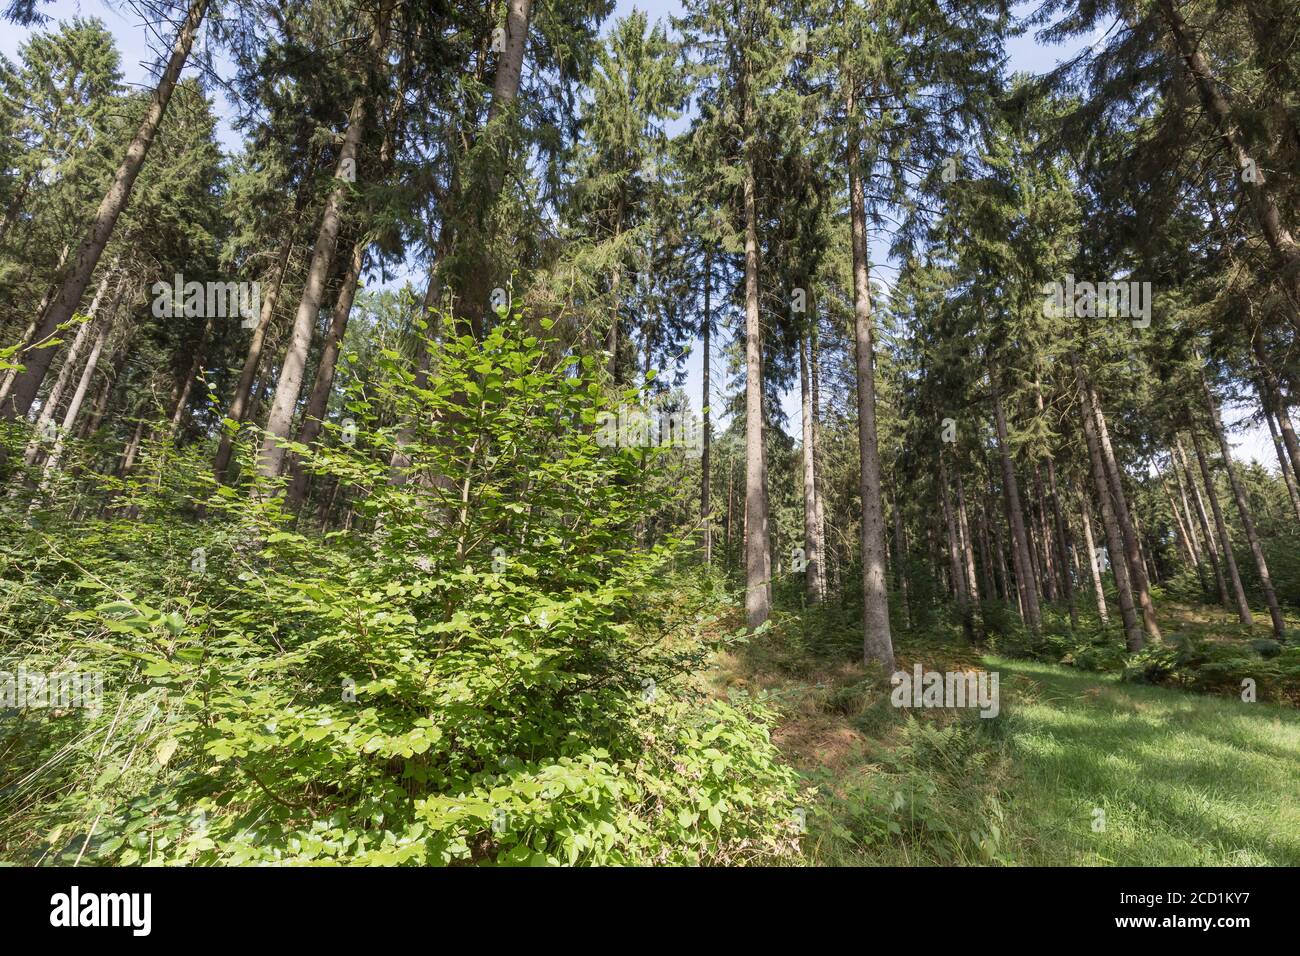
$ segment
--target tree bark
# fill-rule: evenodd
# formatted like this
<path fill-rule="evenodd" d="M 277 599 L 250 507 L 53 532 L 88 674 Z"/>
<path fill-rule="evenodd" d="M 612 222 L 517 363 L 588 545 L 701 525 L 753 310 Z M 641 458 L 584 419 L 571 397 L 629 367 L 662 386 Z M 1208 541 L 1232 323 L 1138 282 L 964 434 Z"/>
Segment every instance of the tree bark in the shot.
<path fill-rule="evenodd" d="M 1223 563 L 1226 568 L 1226 574 L 1231 583 L 1240 622 L 1247 626 L 1253 626 L 1253 619 L 1243 588 L 1232 547 L 1232 543 L 1222 513 L 1200 437 L 1195 428 L 1190 428 L 1191 436 L 1206 492 L 1206 496 L 1209 500 L 1220 544 Z"/>
<path fill-rule="evenodd" d="M 1290 467 L 1286 450 L 1272 411 L 1267 400 L 1263 382 L 1257 379 L 1256 387 L 1261 403 L 1263 415 L 1268 427 L 1279 465 L 1280 474 L 1287 491 L 1292 510 L 1300 525 L 1300 491 L 1297 487 L 1296 479 Z"/>
<path fill-rule="evenodd" d="M 304 411 L 297 442 L 310 447 L 317 443 L 328 404 L 338 358 L 363 268 L 367 242 L 359 238 L 354 244 L 347 271 L 342 281 L 329 329 L 324 341 L 308 403 Z M 295 511 L 300 507 L 306 491 L 308 475 L 300 460 L 295 455 L 290 468 L 292 476 L 286 496 L 288 510 Z"/>
<path fill-rule="evenodd" d="M 1144 644 L 1143 629 L 1138 617 L 1134 599 L 1124 539 L 1114 511 L 1111 488 L 1107 476 L 1097 432 L 1096 420 L 1091 412 L 1086 383 L 1081 382 L 1080 397 L 1085 438 L 1105 536 L 1110 565 L 1116 584 L 1117 596 L 1128 649 L 1132 653 L 1141 650 Z"/>
<path fill-rule="evenodd" d="M 105 344 L 110 334 L 116 309 L 114 307 L 99 325 L 95 340 L 75 390 L 65 412 L 54 446 L 44 464 L 41 482 L 42 487 L 47 486 L 60 463 L 66 444 L 66 440 L 75 424 L 85 397 L 88 391 Z"/>
<path fill-rule="evenodd" d="M 1184 473 L 1192 491 L 1192 500 L 1195 504 L 1195 513 L 1205 544 L 1205 552 L 1213 570 L 1220 600 L 1225 609 L 1232 607 L 1214 533 L 1210 530 L 1210 524 L 1200 492 L 1179 437 L 1175 432 L 1173 448 L 1174 453 L 1175 475 L 1180 491 L 1184 497 L 1184 510 L 1189 508 L 1183 481 Z"/>
<path fill-rule="evenodd" d="M 334 182 L 327 198 L 302 294 L 295 317 L 288 346 L 269 413 L 259 459 L 259 474 L 265 480 L 279 477 L 285 454 L 284 443 L 288 437 L 302 384 L 306 361 L 325 286 L 332 268 L 344 207 L 356 169 L 361 140 L 367 120 L 367 102 L 375 94 L 367 81 L 354 97 L 334 176 Z M 387 45 L 387 7 L 382 5 L 377 12 L 368 48 L 369 64 L 377 69 L 383 62 Z"/>
<path fill-rule="evenodd" d="M 1087 548 L 1089 565 L 1099 618 L 1103 626 L 1109 625 L 1109 617 L 1105 598 L 1101 571 L 1097 557 L 1095 540 L 1093 535 L 1089 502 L 1081 487 L 1076 484 L 1075 493 L 1079 503 L 1085 547 Z"/>
<path fill-rule="evenodd" d="M 252 334 L 236 388 L 225 418 L 234 423 L 233 428 L 222 424 L 220 441 L 214 463 L 214 474 L 218 483 L 225 484 L 238 430 L 249 414 L 254 380 L 261 363 L 266 338 L 286 273 L 294 241 L 292 230 L 283 239 L 274 279 L 262 300 L 258 323 Z"/>
<path fill-rule="evenodd" d="M 1225 434 L 1217 405 L 1207 379 L 1202 373 L 1201 380 L 1204 394 L 1210 414 L 1210 421 L 1220 446 L 1222 457 L 1244 532 L 1254 560 L 1271 618 L 1273 633 L 1276 640 L 1285 640 L 1285 624 L 1259 537 L 1257 533 L 1245 491 L 1232 460 L 1230 447 Z"/>
<path fill-rule="evenodd" d="M 804 496 L 804 522 L 806 557 L 805 580 L 809 601 L 814 604 L 819 603 L 824 596 L 824 575 L 822 543 L 818 540 L 817 511 L 816 466 L 814 456 L 815 441 L 812 423 L 811 387 L 807 338 L 806 334 L 801 334 L 799 342 L 800 376 L 802 423 L 802 455 Z"/>
<path fill-rule="evenodd" d="M 194 384 L 202 367 L 202 362 L 212 334 L 214 319 L 210 317 L 206 320 L 199 342 L 192 359 L 187 378 L 182 386 L 171 417 L 169 436 L 170 444 L 174 446 Z"/>
<path fill-rule="evenodd" d="M 908 547 L 900 500 L 897 491 L 900 486 L 896 478 L 893 500 L 893 519 L 896 557 L 895 572 L 896 586 L 901 594 L 904 605 L 905 619 L 910 629 L 913 622 L 908 569 Z"/>
<path fill-rule="evenodd" d="M 995 373 L 990 372 L 991 394 L 1003 482 L 1003 488 L 1012 539 L 1012 555 L 1018 593 L 1025 623 L 1035 635 L 1041 629 L 1041 616 L 1028 537 L 1019 490 L 1009 447 L 1009 438 L 1004 409 Z"/>
<path fill-rule="evenodd" d="M 820 386 L 817 323 L 814 319 L 809 340 L 809 355 L 811 386 L 811 417 L 814 472 L 816 538 L 818 542 L 818 552 L 821 557 L 820 578 L 821 592 L 824 598 L 830 593 L 829 588 L 830 583 L 827 572 L 828 560 L 825 516 L 824 459 L 822 452 L 820 417 Z M 906 587 L 903 594 L 906 601 Z M 903 554 L 907 550 L 904 543 Z"/>
<path fill-rule="evenodd" d="M 1111 501 L 1124 545 L 1124 552 L 1129 565 L 1131 584 L 1140 609 L 1147 634 L 1156 642 L 1161 639 L 1148 579 L 1133 518 L 1130 513 L 1119 467 L 1110 440 L 1106 421 L 1090 379 L 1080 375 L 1088 407 L 1084 410 L 1093 418 L 1105 473 L 1110 483 Z"/>
<path fill-rule="evenodd" d="M 502 156 L 494 156 L 485 178 L 482 191 L 470 197 L 476 208 L 469 211 L 476 222 L 475 235 L 466 237 L 475 243 L 474 260 L 466 277 L 465 289 L 459 303 L 457 325 L 467 327 L 467 331 L 477 339 L 483 335 L 490 281 L 489 272 L 491 266 L 486 240 L 482 232 L 491 208 L 496 202 L 505 181 L 505 164 Z M 525 59 L 532 0 L 507 0 L 504 47 L 499 56 L 484 135 L 496 135 L 496 121 L 506 113 L 517 98 Z"/>
<path fill-rule="evenodd" d="M 869 662 L 879 662 L 888 674 L 895 669 L 886 584 L 881 472 L 877 439 L 874 357 L 864 185 L 861 170 L 861 144 L 856 134 L 850 136 L 847 160 L 850 193 L 856 371 L 859 447 L 859 484 L 862 510 L 861 533 L 864 615 L 864 657 Z M 847 107 L 850 117 L 855 114 L 853 96 L 850 91 Z"/>
<path fill-rule="evenodd" d="M 711 303 L 712 255 L 710 250 L 705 251 L 705 293 L 702 326 L 703 353 L 702 364 L 702 442 L 701 465 L 700 508 L 704 564 L 707 568 L 712 566 L 712 539 L 710 494 L 711 438 L 711 329 L 713 321 Z M 616 335 L 617 319 L 610 332 Z"/>
<path fill-rule="evenodd" d="M 746 363 L 746 471 L 745 494 L 746 608 L 747 625 L 755 629 L 767 620 L 770 614 L 770 566 L 768 504 L 765 496 L 761 334 L 759 298 L 757 214 L 755 206 L 755 184 L 751 158 L 746 155 L 743 188 L 745 225 L 745 301 L 746 323 L 745 347 Z"/>
<path fill-rule="evenodd" d="M 88 319 L 80 325 L 72 341 L 59 372 L 38 414 L 35 424 L 35 433 L 24 450 L 24 466 L 31 467 L 40 455 L 44 434 L 56 417 L 63 394 L 77 370 L 81 353 L 92 329 L 96 324 L 102 299 L 112 277 L 111 271 L 104 274 L 87 313 Z"/>
<path fill-rule="evenodd" d="M 1260 339 L 1257 335 L 1251 342 L 1260 374 L 1282 437 L 1295 482 L 1300 485 L 1300 443 L 1290 417 L 1286 403 L 1276 376 L 1268 362 Z"/>
<path fill-rule="evenodd" d="M 967 578 L 963 560 L 961 539 L 951 500 L 948 472 L 945 456 L 940 453 L 938 481 L 946 534 L 950 579 L 965 639 L 972 644 L 975 640 Z"/>

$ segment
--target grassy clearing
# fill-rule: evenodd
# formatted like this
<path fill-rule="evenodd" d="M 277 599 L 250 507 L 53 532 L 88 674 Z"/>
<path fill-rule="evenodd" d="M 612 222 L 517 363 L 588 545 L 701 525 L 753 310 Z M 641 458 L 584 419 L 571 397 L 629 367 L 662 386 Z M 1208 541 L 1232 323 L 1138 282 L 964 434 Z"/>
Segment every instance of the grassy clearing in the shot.
<path fill-rule="evenodd" d="M 981 654 L 951 637 L 902 637 L 897 648 L 901 670 L 919 662 L 933 671 L 985 667 L 1001 674 L 1001 715 L 984 721 L 972 711 L 895 709 L 890 703 L 887 679 L 855 662 L 856 634 L 831 619 L 813 627 L 790 617 L 744 648 L 717 657 L 710 675 L 714 693 L 742 690 L 766 695 L 782 715 L 773 738 L 789 762 L 820 790 L 816 805 L 809 809 L 805 851 L 811 862 L 828 865 L 1300 865 L 1300 713 L 1283 706 L 1122 682 L 1116 676 L 1083 672 L 1068 667 Z"/>
<path fill-rule="evenodd" d="M 1114 677 L 1086 674 L 1056 666 L 990 657 L 985 664 L 1002 673 L 1004 701 L 1009 701 L 1004 744 L 1015 765 L 1016 812 L 1025 837 L 1023 862 L 1039 864 L 1192 865 L 1300 865 L 1300 715 L 1285 707 L 1118 682 Z M 1104 812 L 1104 830 L 1093 830 L 1098 808 Z"/>

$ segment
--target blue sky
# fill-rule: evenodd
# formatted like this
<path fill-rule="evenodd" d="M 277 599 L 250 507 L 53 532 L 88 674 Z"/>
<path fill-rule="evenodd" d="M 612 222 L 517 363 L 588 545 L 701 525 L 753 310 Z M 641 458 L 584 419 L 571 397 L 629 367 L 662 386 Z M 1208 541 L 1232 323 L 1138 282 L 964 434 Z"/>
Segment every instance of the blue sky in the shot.
<path fill-rule="evenodd" d="M 53 20 L 69 19 L 75 16 L 99 17 L 114 35 L 121 55 L 124 78 L 128 84 L 153 87 L 151 68 L 158 60 L 163 44 L 126 5 L 98 0 L 56 0 L 41 7 Z M 1079 45 L 1055 47 L 1041 44 L 1030 34 L 1011 39 L 1006 45 L 1009 72 L 1043 73 L 1079 49 Z M 1242 432 L 1234 432 L 1233 439 L 1237 455 L 1257 460 L 1274 472 L 1278 462 L 1269 436 L 1263 424 Z M 638 9 L 644 11 L 654 20 L 680 13 L 681 5 L 677 0 L 617 0 L 614 18 Z M 688 359 L 685 389 L 699 412 L 703 354 L 697 343 Z M 19 47 L 31 32 L 6 23 L 0 33 L 0 53 L 16 61 Z M 221 123 L 219 134 L 224 148 L 232 152 L 240 143 L 226 119 L 232 111 L 218 90 L 214 94 Z M 800 418 L 798 388 L 784 396 L 782 404 L 791 427 L 797 431 Z M 1224 419 L 1230 429 L 1250 412 L 1244 408 L 1224 407 Z M 715 345 L 713 382 L 720 383 L 726 379 L 720 348 Z M 893 275 L 887 262 L 873 261 L 873 275 L 886 281 Z M 888 235 L 873 236 L 873 246 L 879 250 L 888 245 Z M 1022 14 L 1033 8 L 1031 4 L 1021 4 L 1016 11 Z M 390 284 L 399 284 L 407 278 L 399 273 Z M 718 408 L 722 402 L 715 400 L 713 407 Z"/>

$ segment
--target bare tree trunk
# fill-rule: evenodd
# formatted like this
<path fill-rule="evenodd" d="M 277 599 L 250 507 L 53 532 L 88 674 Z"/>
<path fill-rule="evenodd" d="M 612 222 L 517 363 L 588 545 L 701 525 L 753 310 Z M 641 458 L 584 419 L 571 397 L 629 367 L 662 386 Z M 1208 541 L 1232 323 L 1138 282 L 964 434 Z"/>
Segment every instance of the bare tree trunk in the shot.
<path fill-rule="evenodd" d="M 1243 588 L 1232 547 L 1232 543 L 1222 513 L 1200 437 L 1194 426 L 1190 431 L 1194 448 L 1213 515 L 1228 579 L 1230 580 L 1240 622 L 1247 626 L 1253 625 L 1253 619 Z"/>
<path fill-rule="evenodd" d="M 60 277 L 69 252 L 69 246 L 65 243 L 53 278 L 19 341 L 21 348 L 17 354 L 21 357 L 22 350 L 29 347 L 54 294 L 60 284 Z M 0 408 L 3 408 L 17 378 L 19 369 L 13 368 L 5 371 L 0 379 Z"/>
<path fill-rule="evenodd" d="M 304 375 L 306 361 L 326 282 L 332 269 L 342 217 L 343 207 L 355 175 L 360 144 L 367 119 L 367 101 L 374 93 L 366 83 L 353 99 L 334 176 L 334 182 L 325 204 L 306 279 L 292 329 L 290 339 L 269 413 L 259 459 L 259 473 L 264 480 L 279 477 L 285 453 L 284 443 L 288 438 Z M 387 7 L 382 5 L 377 12 L 368 48 L 369 63 L 378 67 L 383 61 L 387 44 Z"/>
<path fill-rule="evenodd" d="M 770 614 L 770 584 L 771 573 L 769 543 L 768 504 L 765 495 L 764 444 L 762 402 L 761 328 L 759 302 L 757 214 L 755 206 L 755 185 L 751 159 L 746 156 L 743 189 L 745 226 L 746 400 L 745 550 L 746 554 L 746 618 L 749 628 L 756 628 L 767 620 Z"/>
<path fill-rule="evenodd" d="M 1192 491 L 1192 500 L 1195 504 L 1195 512 L 1206 546 L 1206 552 L 1214 573 L 1220 600 L 1226 609 L 1232 606 L 1223 569 L 1220 562 L 1216 539 L 1210 528 L 1210 524 L 1201 495 L 1179 437 L 1174 433 L 1175 473 L 1180 489 L 1186 499 L 1183 482 L 1184 472 Z M 1188 507 L 1185 499 L 1184 508 Z"/>
<path fill-rule="evenodd" d="M 506 170 L 504 154 L 496 155 L 487 175 L 482 192 L 474 197 L 478 225 L 474 231 L 481 234 L 470 237 L 477 245 L 474 252 L 475 260 L 469 269 L 458 310 L 458 325 L 467 326 L 467 331 L 477 339 L 482 337 L 490 282 L 489 271 L 491 266 L 485 240 L 481 233 L 491 208 L 496 202 L 504 183 Z M 508 110 L 517 98 L 525 59 L 532 2 L 528 0 L 507 0 L 504 45 L 499 57 L 494 79 L 485 135 L 496 136 L 496 120 Z"/>
<path fill-rule="evenodd" d="M 981 507 L 976 513 L 977 517 L 976 525 L 978 530 L 979 562 L 983 595 L 986 600 L 996 599 L 999 595 L 993 563 L 992 549 L 989 537 L 987 513 L 985 508 Z"/>
<path fill-rule="evenodd" d="M 354 244 L 347 271 L 342 281 L 330 326 L 323 344 L 312 388 L 299 431 L 298 443 L 311 447 L 315 445 L 322 430 L 322 423 L 328 404 L 338 358 L 363 267 L 367 243 L 359 238 Z M 286 496 L 288 510 L 295 511 L 300 507 L 306 490 L 308 475 L 295 455 L 290 468 L 292 477 Z"/>
<path fill-rule="evenodd" d="M 821 437 L 820 410 L 819 359 L 817 325 L 814 319 L 809 342 L 809 357 L 812 392 L 811 410 L 814 474 L 816 536 L 821 557 L 820 578 L 820 587 L 823 598 L 830 592 L 827 571 L 828 558 L 825 517 L 824 462 Z"/>
<path fill-rule="evenodd" d="M 1085 411 L 1094 419 L 1099 448 L 1105 472 L 1110 483 L 1111 501 L 1124 544 L 1124 552 L 1129 565 L 1132 587 L 1140 608 L 1147 634 L 1154 640 L 1160 641 L 1161 634 L 1156 618 L 1147 575 L 1134 522 L 1129 510 L 1120 472 L 1111 444 L 1105 418 L 1090 380 L 1086 376 L 1080 375 L 1087 404 Z"/>
<path fill-rule="evenodd" d="M 1173 520 L 1179 554 L 1186 562 L 1194 564 L 1200 572 L 1199 557 L 1192 545 L 1182 515 L 1178 509 L 1168 484 L 1163 475 L 1159 475 L 1160 484 L 1168 502 Z M 1203 575 L 1201 584 L 1204 585 Z"/>
<path fill-rule="evenodd" d="M 174 447 L 194 384 L 202 367 L 202 362 L 211 337 L 214 323 L 213 317 L 209 317 L 205 323 L 198 345 L 193 356 L 188 375 L 181 389 L 172 414 L 169 433 L 169 443 Z"/>
<path fill-rule="evenodd" d="M 1041 616 L 1035 583 L 1033 565 L 1018 485 L 1010 453 L 1008 431 L 1000 391 L 996 383 L 996 375 L 991 372 L 989 377 L 998 447 L 1002 470 L 1003 486 L 1012 538 L 1012 554 L 1017 586 L 1025 623 L 1033 633 L 1037 634 L 1041 627 Z"/>
<path fill-rule="evenodd" d="M 1274 637 L 1280 641 L 1285 640 L 1285 625 L 1259 537 L 1257 533 L 1245 491 L 1232 460 L 1230 446 L 1225 435 L 1217 404 L 1203 373 L 1201 377 L 1204 394 L 1210 414 L 1210 422 L 1220 446 L 1224 465 L 1247 541 L 1253 556 L 1271 618 Z"/>
<path fill-rule="evenodd" d="M 1103 525 L 1110 565 L 1116 583 L 1117 597 L 1120 607 L 1127 647 L 1130 652 L 1141 650 L 1144 644 L 1143 630 L 1137 614 L 1130 577 L 1130 570 L 1123 536 L 1114 511 L 1111 487 L 1108 480 L 1098 437 L 1095 417 L 1091 413 L 1086 383 L 1081 382 L 1080 397 L 1085 438 L 1088 448 L 1091 468 Z"/>
<path fill-rule="evenodd" d="M 850 190 L 857 398 L 859 443 L 864 619 L 864 655 L 866 660 L 880 663 L 887 673 L 895 669 L 886 584 L 881 472 L 877 439 L 873 336 L 869 278 L 869 263 L 865 213 L 865 192 L 860 169 L 860 142 L 854 134 L 850 139 L 847 160 Z M 854 115 L 853 97 L 851 92 L 848 99 L 848 114 Z"/>
<path fill-rule="evenodd" d="M 42 487 L 47 486 L 61 460 L 67 438 L 75 424 L 83 402 L 95 373 L 102 351 L 111 331 L 116 308 L 113 308 L 99 325 L 95 340 L 75 390 L 66 409 L 54 446 L 44 464 L 41 483 Z"/>
<path fill-rule="evenodd" d="M 274 279 L 262 300 L 258 323 L 252 333 L 243 366 L 226 417 L 235 427 L 222 426 L 220 442 L 214 462 L 214 474 L 218 483 L 224 484 L 227 477 L 237 431 L 249 414 L 253 383 L 261 363 L 265 341 L 287 270 L 294 240 L 291 229 L 283 240 Z"/>
<path fill-rule="evenodd" d="M 1056 554 L 1047 518 L 1046 495 L 1042 474 L 1041 463 L 1034 462 L 1033 467 L 1033 512 L 1040 549 L 1038 554 L 1043 584 L 1043 591 L 1049 603 L 1056 603 L 1059 597 L 1058 593 L 1059 577 L 1056 565 Z"/>
<path fill-rule="evenodd" d="M 1279 465 L 1280 475 L 1287 490 L 1289 500 L 1296 519 L 1300 523 L 1300 489 L 1297 489 L 1296 479 L 1290 468 L 1287 453 L 1273 415 L 1266 402 L 1263 384 L 1257 382 L 1257 390 L 1261 400 L 1263 415 L 1268 427 Z"/>
<path fill-rule="evenodd" d="M 45 435 L 49 432 L 51 424 L 55 419 L 63 394 L 77 369 L 82 351 L 91 330 L 98 319 L 102 298 L 113 276 L 112 270 L 105 273 L 98 287 L 87 314 L 87 319 L 79 328 L 69 348 L 62 366 L 50 391 L 42 405 L 35 424 L 35 434 L 26 447 L 24 454 L 24 463 L 28 468 L 35 463 L 40 454 Z"/>
<path fill-rule="evenodd" d="M 1293 479 L 1300 486 L 1300 439 L 1298 439 L 1276 376 L 1268 363 L 1258 335 L 1251 341 L 1264 390 L 1264 403 L 1266 408 L 1270 407 L 1276 419 L 1291 468 Z"/>
<path fill-rule="evenodd" d="M 1099 618 L 1103 626 L 1108 625 L 1109 619 L 1102 579 L 1092 527 L 1089 502 L 1081 487 L 1076 483 L 1075 493 L 1080 505 L 1081 522 L 1084 536 L 1084 542 L 1088 552 L 1089 565 Z"/>
<path fill-rule="evenodd" d="M 703 350 L 702 369 L 702 438 L 700 506 L 704 562 L 706 567 L 712 567 L 712 539 L 710 494 L 711 438 L 711 336 L 712 316 L 711 299 L 712 259 L 711 250 L 707 250 L 705 256 L 705 294 L 702 327 Z M 617 323 L 616 318 L 610 334 L 616 335 Z"/>
<path fill-rule="evenodd" d="M 901 485 L 896 479 L 893 500 L 893 517 L 896 559 L 895 570 L 896 586 L 900 592 L 904 603 L 905 619 L 910 629 L 913 622 L 908 569 L 908 548 L 905 528 L 902 517 L 901 503 L 897 490 Z"/>
<path fill-rule="evenodd" d="M 965 639 L 972 644 L 975 639 L 972 614 L 965 569 L 963 564 L 962 545 L 952 502 L 945 456 L 940 453 L 938 481 L 946 534 L 950 579 L 960 618 Z"/>
<path fill-rule="evenodd" d="M 121 213 L 128 203 L 132 189 L 155 137 L 210 0 L 192 0 L 186 18 L 180 28 L 167 64 L 155 89 L 148 109 L 78 250 L 72 267 L 34 337 L 36 346 L 53 337 L 57 329 L 72 318 Z M 0 410 L 0 415 L 9 420 L 26 415 L 34 401 L 53 358 L 54 348 L 37 348 L 24 355 L 25 370 L 17 376 L 8 399 Z"/>
<path fill-rule="evenodd" d="M 802 462 L 803 466 L 805 542 L 807 565 L 805 569 L 806 587 L 810 603 L 818 604 L 824 595 L 823 545 L 818 539 L 816 469 L 814 457 L 815 440 L 812 422 L 811 386 L 806 333 L 800 336 L 799 345 L 802 420 Z"/>

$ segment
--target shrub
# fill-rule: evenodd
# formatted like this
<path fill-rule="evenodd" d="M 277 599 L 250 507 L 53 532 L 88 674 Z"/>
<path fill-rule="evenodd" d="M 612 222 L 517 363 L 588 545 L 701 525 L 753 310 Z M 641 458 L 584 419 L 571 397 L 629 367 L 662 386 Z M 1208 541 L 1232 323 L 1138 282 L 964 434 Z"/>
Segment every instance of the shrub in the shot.
<path fill-rule="evenodd" d="M 592 358 L 569 355 L 515 313 L 477 342 L 467 337 L 429 344 L 438 374 L 422 388 L 394 356 L 381 380 L 353 388 L 345 412 L 363 427 L 317 448 L 290 446 L 317 477 L 346 487 L 361 519 L 347 529 L 311 534 L 269 486 L 213 487 L 203 458 L 159 454 L 124 488 L 109 516 L 69 523 L 58 487 L 28 525 L 13 516 L 0 575 L 13 625 L 4 636 L 10 657 L 68 663 L 106 675 L 103 713 L 23 716 L 1 729 L 4 854 L 17 859 L 114 863 L 696 863 L 783 858 L 796 850 L 795 783 L 767 738 L 771 715 L 749 702 L 704 704 L 686 694 L 677 678 L 707 654 L 688 594 L 662 597 L 666 568 L 683 541 L 663 534 L 652 548 L 637 541 L 637 518 L 655 507 L 645 472 L 681 466 L 672 449 L 602 448 L 595 427 L 600 413 L 637 394 L 606 395 Z M 389 479 L 401 432 L 383 421 L 415 423 L 400 440 L 410 464 L 399 483 Z"/>

